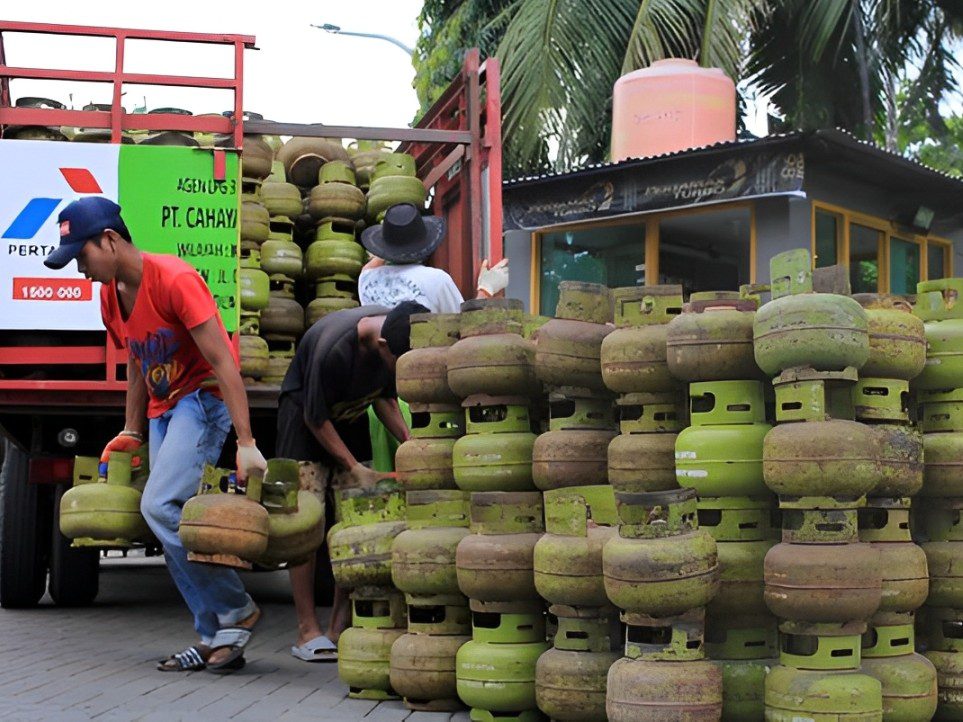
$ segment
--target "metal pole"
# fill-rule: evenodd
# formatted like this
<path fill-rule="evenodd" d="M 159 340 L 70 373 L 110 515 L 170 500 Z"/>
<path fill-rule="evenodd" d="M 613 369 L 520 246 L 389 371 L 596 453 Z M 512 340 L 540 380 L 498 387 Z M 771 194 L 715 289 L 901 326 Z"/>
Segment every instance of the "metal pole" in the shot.
<path fill-rule="evenodd" d="M 393 37 L 381 34 L 360 32 L 344 31 L 338 26 L 327 24 L 321 25 L 311 24 L 311 26 L 334 34 L 339 34 L 349 36 L 361 37 L 379 39 L 389 42 L 403 50 L 406 54 L 410 56 L 414 54 L 414 49 L 406 45 L 399 40 Z"/>

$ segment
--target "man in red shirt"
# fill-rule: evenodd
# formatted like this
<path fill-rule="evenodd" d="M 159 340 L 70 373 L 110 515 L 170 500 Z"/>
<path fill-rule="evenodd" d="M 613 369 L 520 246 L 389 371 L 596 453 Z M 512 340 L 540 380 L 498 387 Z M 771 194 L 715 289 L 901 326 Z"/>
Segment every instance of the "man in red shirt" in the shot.
<path fill-rule="evenodd" d="M 86 197 L 69 204 L 59 215 L 60 245 L 44 261 L 49 268 L 60 269 L 76 258 L 80 273 L 101 284 L 101 310 L 105 326 L 115 345 L 129 349 L 125 428 L 105 447 L 101 461 L 107 462 L 112 451 L 130 452 L 140 447 L 149 431 L 149 477 L 142 497 L 141 512 L 162 545 L 170 574 L 194 616 L 200 643 L 159 663 L 162 671 L 210 670 L 224 673 L 244 666 L 243 650 L 261 613 L 232 569 L 189 561 L 177 534 L 183 504 L 196 493 L 205 464 L 216 464 L 232 423 L 237 434 L 237 476 L 243 480 L 249 471 L 267 466 L 252 437 L 246 393 L 238 369 L 238 363 L 214 301 L 202 278 L 191 266 L 176 257 L 140 252 L 133 244 L 117 204 L 103 197 Z"/>

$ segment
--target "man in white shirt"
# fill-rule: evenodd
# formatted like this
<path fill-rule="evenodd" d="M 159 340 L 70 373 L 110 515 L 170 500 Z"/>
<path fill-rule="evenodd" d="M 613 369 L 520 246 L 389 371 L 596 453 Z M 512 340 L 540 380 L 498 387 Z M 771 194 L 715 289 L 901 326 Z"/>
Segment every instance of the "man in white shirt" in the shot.
<path fill-rule="evenodd" d="M 434 313 L 458 313 L 464 299 L 450 275 L 443 270 L 422 265 L 445 239 L 445 219 L 435 216 L 423 217 L 413 204 L 399 204 L 388 208 L 383 224 L 366 229 L 362 235 L 362 245 L 375 256 L 362 270 L 357 284 L 361 305 L 375 304 L 392 308 L 405 301 L 414 301 L 424 306 Z M 504 289 L 508 282 L 508 259 L 503 259 L 490 269 L 487 260 L 483 261 L 477 284 L 477 297 L 490 297 Z"/>

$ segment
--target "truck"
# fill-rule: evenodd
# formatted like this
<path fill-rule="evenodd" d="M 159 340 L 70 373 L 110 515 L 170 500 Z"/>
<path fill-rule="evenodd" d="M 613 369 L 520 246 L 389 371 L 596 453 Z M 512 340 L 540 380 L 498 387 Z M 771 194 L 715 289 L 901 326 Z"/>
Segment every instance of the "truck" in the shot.
<path fill-rule="evenodd" d="M 62 272 L 48 271 L 41 262 L 57 242 L 56 211 L 86 193 L 119 198 L 139 245 L 147 242 L 145 250 L 176 253 L 196 266 L 208 282 L 230 333 L 238 329 L 239 167 L 246 137 L 269 135 L 398 142 L 398 151 L 412 154 L 430 199 L 429 212 L 447 219 L 448 237 L 431 262 L 447 270 L 465 295 L 472 290 L 482 259 L 501 259 L 501 151 L 499 71 L 496 59 L 481 60 L 478 49 L 468 50 L 459 75 L 413 128 L 356 127 L 266 121 L 244 110 L 244 56 L 256 49 L 254 36 L 60 25 L 0 20 L 0 234 L 0 456 L 0 606 L 10 608 L 35 606 L 47 590 L 56 605 L 87 605 L 97 597 L 100 549 L 74 548 L 58 529 L 59 500 L 73 480 L 73 458 L 96 455 L 123 424 L 127 351 L 114 346 L 99 319 L 99 291 L 69 267 Z M 4 53 L 4 33 L 113 39 L 116 63 L 111 71 L 21 67 Z M 135 73 L 125 68 L 125 48 L 142 40 L 221 46 L 234 53 L 234 74 L 224 78 Z M 127 113 L 121 103 L 126 87 L 153 85 L 230 90 L 234 107 L 219 115 L 184 115 L 165 109 L 147 114 Z M 12 79 L 84 81 L 109 84 L 113 102 L 78 110 L 51 103 L 18 102 L 11 94 Z M 279 387 L 254 384 L 248 391 L 255 436 L 267 457 L 272 455 Z M 216 134 L 223 142 L 200 148 L 161 148 L 127 143 L 131 131 Z M 190 205 L 189 193 L 203 193 L 213 179 L 222 196 L 196 205 L 207 209 L 191 222 L 175 222 L 171 208 Z M 78 143 L 57 136 L 60 128 L 94 129 L 107 143 Z M 53 140 L 41 132 L 26 140 L 9 138 L 23 128 L 50 129 Z"/>

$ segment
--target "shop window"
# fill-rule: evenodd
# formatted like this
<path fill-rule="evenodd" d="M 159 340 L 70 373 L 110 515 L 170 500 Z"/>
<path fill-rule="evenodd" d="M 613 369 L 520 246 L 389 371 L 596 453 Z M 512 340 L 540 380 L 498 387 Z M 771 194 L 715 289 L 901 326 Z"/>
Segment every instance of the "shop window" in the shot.
<path fill-rule="evenodd" d="M 733 290 L 750 281 L 751 235 L 752 218 L 749 208 L 739 207 L 705 212 L 671 216 L 659 221 L 659 284 L 681 284 L 686 295 L 696 291 L 719 290 Z"/>
<path fill-rule="evenodd" d="M 838 264 L 840 240 L 843 223 L 842 217 L 837 214 L 817 209 L 815 215 L 815 267 L 822 267 Z"/>
<path fill-rule="evenodd" d="M 879 248 L 884 233 L 876 229 L 855 223 L 850 223 L 850 232 L 849 267 L 852 293 L 876 293 L 879 289 Z"/>
<path fill-rule="evenodd" d="M 946 248 L 941 244 L 930 242 L 927 246 L 927 278 L 931 280 L 946 278 Z"/>
<path fill-rule="evenodd" d="M 541 250 L 540 256 L 539 313 L 554 316 L 558 300 L 558 285 L 561 281 L 570 280 L 598 283 L 613 287 L 638 285 L 644 277 L 644 269 L 636 269 L 645 263 L 645 223 L 544 233 L 540 236 Z"/>
<path fill-rule="evenodd" d="M 903 295 L 916 293 L 916 286 L 920 279 L 921 248 L 917 243 L 891 236 L 889 246 L 889 259 L 890 293 Z"/>

